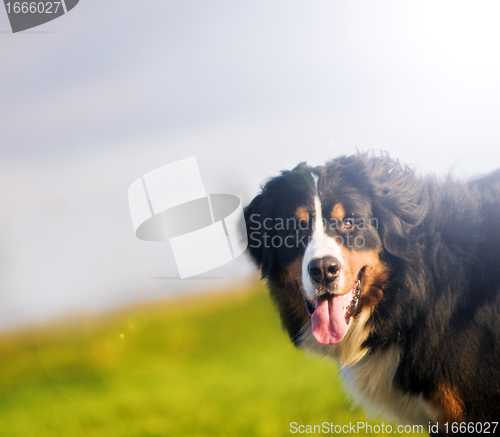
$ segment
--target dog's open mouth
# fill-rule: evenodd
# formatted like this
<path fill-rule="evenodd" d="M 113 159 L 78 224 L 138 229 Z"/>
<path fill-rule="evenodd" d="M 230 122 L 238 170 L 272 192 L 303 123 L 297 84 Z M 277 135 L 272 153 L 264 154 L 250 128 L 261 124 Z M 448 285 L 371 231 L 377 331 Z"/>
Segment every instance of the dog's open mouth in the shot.
<path fill-rule="evenodd" d="M 350 291 L 343 295 L 328 295 L 311 302 L 305 299 L 305 305 L 307 310 L 311 317 L 312 331 L 313 335 L 318 342 L 324 344 L 335 344 L 340 342 L 344 337 L 349 329 L 352 317 L 358 308 L 361 291 L 361 279 L 364 269 L 363 267 L 359 273 Z"/>

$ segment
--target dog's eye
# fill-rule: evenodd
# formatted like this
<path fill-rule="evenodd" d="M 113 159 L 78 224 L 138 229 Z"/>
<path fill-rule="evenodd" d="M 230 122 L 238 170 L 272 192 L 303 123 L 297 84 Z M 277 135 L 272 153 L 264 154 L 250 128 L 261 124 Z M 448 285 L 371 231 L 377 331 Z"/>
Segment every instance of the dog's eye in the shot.
<path fill-rule="evenodd" d="M 348 231 L 354 228 L 354 220 L 350 218 L 344 218 L 342 222 L 343 228 L 343 230 Z"/>

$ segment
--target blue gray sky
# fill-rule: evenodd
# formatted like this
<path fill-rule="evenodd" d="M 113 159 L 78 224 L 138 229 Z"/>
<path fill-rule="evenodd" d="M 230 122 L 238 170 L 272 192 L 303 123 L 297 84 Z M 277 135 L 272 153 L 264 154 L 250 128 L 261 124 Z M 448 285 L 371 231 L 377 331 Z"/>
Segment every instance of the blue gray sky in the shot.
<path fill-rule="evenodd" d="M 227 287 L 253 272 L 245 258 L 210 273 L 221 278 L 185 282 L 150 279 L 177 275 L 171 252 L 166 244 L 145 242 L 135 239 L 128 210 L 127 188 L 140 175 L 169 162 L 196 155 L 208 192 L 237 194 L 246 203 L 257 193 L 261 181 L 304 160 L 315 166 L 341 154 L 370 149 L 384 150 L 422 172 L 455 173 L 459 178 L 489 171 L 500 165 L 500 46 L 500 5 L 493 1 L 314 1 L 260 1 L 243 3 L 230 1 L 167 1 L 137 2 L 83 0 L 65 16 L 25 32 L 11 34 L 6 12 L 0 11 L 0 327 L 77 311 L 102 309 L 137 300 L 163 298 L 190 289 Z"/>

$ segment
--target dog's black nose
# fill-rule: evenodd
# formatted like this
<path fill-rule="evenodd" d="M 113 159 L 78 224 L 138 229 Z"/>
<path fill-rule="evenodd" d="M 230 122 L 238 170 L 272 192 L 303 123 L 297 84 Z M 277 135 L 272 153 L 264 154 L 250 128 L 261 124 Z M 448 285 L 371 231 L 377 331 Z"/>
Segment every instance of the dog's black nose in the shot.
<path fill-rule="evenodd" d="M 313 259 L 309 264 L 308 269 L 309 274 L 311 278 L 314 282 L 319 283 L 328 284 L 334 281 L 337 276 L 340 269 L 340 265 L 339 261 L 335 258 L 331 256 L 326 257 Z"/>

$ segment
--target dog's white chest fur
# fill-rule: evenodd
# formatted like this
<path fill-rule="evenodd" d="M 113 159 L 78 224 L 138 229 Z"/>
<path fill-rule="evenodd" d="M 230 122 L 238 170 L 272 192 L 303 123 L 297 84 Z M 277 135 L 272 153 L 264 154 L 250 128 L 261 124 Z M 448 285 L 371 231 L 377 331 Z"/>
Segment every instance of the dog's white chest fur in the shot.
<path fill-rule="evenodd" d="M 356 402 L 364 406 L 370 413 L 390 417 L 406 423 L 426 425 L 431 421 L 437 421 L 436 413 L 431 410 L 428 402 L 422 396 L 405 393 L 396 387 L 393 382 L 396 371 L 400 361 L 401 351 L 398 346 L 391 346 L 387 350 L 374 352 L 373 354 L 367 355 L 355 365 L 341 368 L 340 372 L 343 378 L 346 387 Z"/>

